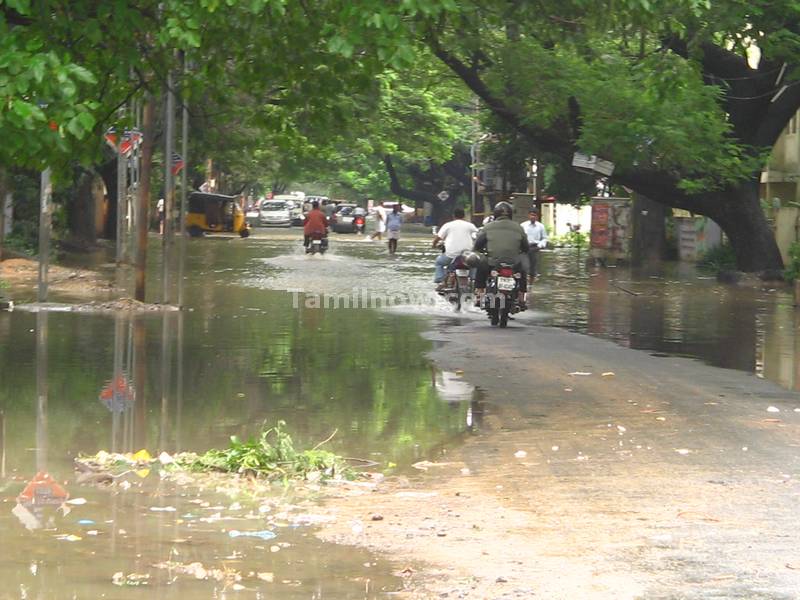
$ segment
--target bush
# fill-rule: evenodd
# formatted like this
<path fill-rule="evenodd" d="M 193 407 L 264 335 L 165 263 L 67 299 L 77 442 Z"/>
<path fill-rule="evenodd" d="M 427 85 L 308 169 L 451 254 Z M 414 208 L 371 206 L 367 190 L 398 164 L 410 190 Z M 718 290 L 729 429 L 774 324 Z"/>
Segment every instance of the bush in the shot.
<path fill-rule="evenodd" d="M 10 233 L 5 237 L 4 244 L 4 248 L 32 256 L 38 252 L 38 224 L 30 221 L 16 221 Z"/>
<path fill-rule="evenodd" d="M 737 264 L 734 250 L 730 244 L 722 244 L 705 252 L 701 259 L 696 263 L 699 269 L 718 273 L 724 271 L 728 271 L 737 270 Z"/>
<path fill-rule="evenodd" d="M 789 247 L 789 259 L 784 274 L 786 281 L 790 282 L 794 282 L 800 278 L 800 241 L 796 241 Z"/>
<path fill-rule="evenodd" d="M 582 249 L 588 247 L 589 243 L 589 234 L 581 232 L 572 231 L 560 236 L 554 236 L 549 239 L 549 242 L 555 247 L 564 247 Z"/>

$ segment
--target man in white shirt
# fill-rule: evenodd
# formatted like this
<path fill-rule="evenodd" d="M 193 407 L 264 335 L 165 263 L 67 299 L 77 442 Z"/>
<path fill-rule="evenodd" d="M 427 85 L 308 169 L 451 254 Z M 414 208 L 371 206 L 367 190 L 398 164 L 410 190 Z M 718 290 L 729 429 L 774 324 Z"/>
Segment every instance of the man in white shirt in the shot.
<path fill-rule="evenodd" d="M 458 256 L 463 252 L 472 249 L 473 243 L 478 230 L 474 225 L 464 219 L 465 215 L 464 209 L 459 207 L 454 210 L 453 214 L 454 218 L 439 229 L 433 241 L 432 247 L 436 248 L 440 242 L 444 242 L 444 252 L 438 256 L 435 262 L 435 283 L 442 283 L 445 278 L 445 268 Z"/>
<path fill-rule="evenodd" d="M 368 239 L 371 240 L 377 239 L 381 241 L 383 232 L 386 230 L 386 220 L 387 212 L 381 201 L 374 210 L 376 221 L 376 229 Z"/>
<path fill-rule="evenodd" d="M 527 236 L 530 248 L 528 252 L 529 268 L 528 267 L 529 281 L 531 282 L 537 277 L 538 273 L 537 267 L 540 249 L 546 248 L 548 240 L 546 230 L 543 224 L 538 221 L 539 213 L 534 207 L 529 210 L 529 220 L 521 224 Z"/>

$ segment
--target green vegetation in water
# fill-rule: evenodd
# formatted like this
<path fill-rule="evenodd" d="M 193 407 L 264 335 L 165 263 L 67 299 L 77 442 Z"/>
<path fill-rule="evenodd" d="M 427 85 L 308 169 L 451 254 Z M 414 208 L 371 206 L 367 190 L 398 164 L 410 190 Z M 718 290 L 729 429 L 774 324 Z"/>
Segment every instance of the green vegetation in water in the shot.
<path fill-rule="evenodd" d="M 703 256 L 697 263 L 697 267 L 702 270 L 718 273 L 724 271 L 732 271 L 737 269 L 737 263 L 733 247 L 728 244 L 722 244 L 705 252 Z"/>
<path fill-rule="evenodd" d="M 192 452 L 183 452 L 171 456 L 164 452 L 154 458 L 145 448 L 134 453 L 112 453 L 101 451 L 92 456 L 79 456 L 76 461 L 82 471 L 109 474 L 113 477 L 129 472 L 133 469 L 144 469 L 160 463 L 163 470 L 168 472 L 183 471 L 228 473 L 260 478 L 267 481 L 278 480 L 288 481 L 295 480 L 321 481 L 336 479 L 355 479 L 357 471 L 346 462 L 361 459 L 345 459 L 331 452 L 318 449 L 321 445 L 330 440 L 336 432 L 310 450 L 299 451 L 295 449 L 290 435 L 283 430 L 285 423 L 279 420 L 275 427 L 263 430 L 259 437 L 243 442 L 233 435 L 227 449 L 212 449 L 200 455 Z"/>
<path fill-rule="evenodd" d="M 273 479 L 313 479 L 352 478 L 353 472 L 344 459 L 331 452 L 319 449 L 319 444 L 313 449 L 302 451 L 296 450 L 290 435 L 283 430 L 285 422 L 279 420 L 276 426 L 262 431 L 259 437 L 243 442 L 233 435 L 227 449 L 211 449 L 201 455 L 186 453 L 175 456 L 177 466 L 194 471 L 220 471 Z"/>
<path fill-rule="evenodd" d="M 555 247 L 561 247 L 583 249 L 588 247 L 589 243 L 589 234 L 587 233 L 576 231 L 571 231 L 559 236 L 552 236 L 550 239 L 550 243 Z"/>
<path fill-rule="evenodd" d="M 800 241 L 793 242 L 789 249 L 789 257 L 784 274 L 786 281 L 790 282 L 794 282 L 800 278 Z"/>

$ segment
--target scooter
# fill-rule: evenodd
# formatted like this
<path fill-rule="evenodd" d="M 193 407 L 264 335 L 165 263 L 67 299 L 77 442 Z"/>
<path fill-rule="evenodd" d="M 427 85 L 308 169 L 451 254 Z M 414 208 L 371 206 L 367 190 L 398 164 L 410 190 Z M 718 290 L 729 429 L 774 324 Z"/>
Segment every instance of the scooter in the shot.
<path fill-rule="evenodd" d="M 365 230 L 365 217 L 361 215 L 356 215 L 353 220 L 354 226 L 357 234 L 364 234 Z"/>
<path fill-rule="evenodd" d="M 482 300 L 482 307 L 486 311 L 492 326 L 507 327 L 509 316 L 522 310 L 518 301 L 520 286 L 520 280 L 525 274 L 514 268 L 513 263 L 501 262 L 492 268 L 487 279 L 486 292 Z"/>
<path fill-rule="evenodd" d="M 328 248 L 328 240 L 326 234 L 315 232 L 309 236 L 308 244 L 305 250 L 307 254 L 318 254 L 323 255 Z"/>

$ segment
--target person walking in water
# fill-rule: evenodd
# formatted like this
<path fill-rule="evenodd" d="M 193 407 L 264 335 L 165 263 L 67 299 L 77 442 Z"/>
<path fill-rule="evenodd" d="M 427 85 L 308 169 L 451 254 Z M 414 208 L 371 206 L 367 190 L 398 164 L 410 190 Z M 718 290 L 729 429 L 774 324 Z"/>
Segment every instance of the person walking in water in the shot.
<path fill-rule="evenodd" d="M 403 216 L 401 210 L 402 207 L 400 203 L 396 203 L 393 207 L 391 212 L 386 215 L 386 227 L 388 231 L 387 237 L 388 241 L 389 254 L 393 255 L 396 253 L 401 227 L 403 223 Z"/>
<path fill-rule="evenodd" d="M 376 230 L 372 234 L 369 239 L 373 242 L 377 237 L 378 241 L 382 239 L 382 234 L 386 229 L 386 211 L 381 202 L 374 210 L 376 218 Z"/>
<path fill-rule="evenodd" d="M 529 220 L 522 223 L 522 227 L 526 234 L 530 248 L 527 255 L 529 264 L 527 270 L 530 284 L 538 277 L 539 251 L 547 247 L 548 238 L 544 225 L 538 220 L 539 214 L 536 208 L 532 207 L 529 211 Z"/>

